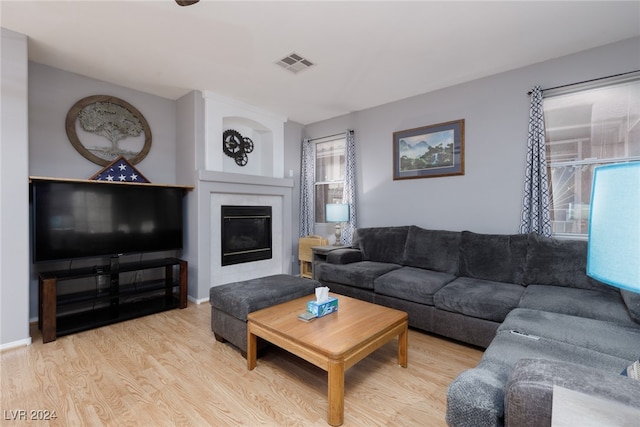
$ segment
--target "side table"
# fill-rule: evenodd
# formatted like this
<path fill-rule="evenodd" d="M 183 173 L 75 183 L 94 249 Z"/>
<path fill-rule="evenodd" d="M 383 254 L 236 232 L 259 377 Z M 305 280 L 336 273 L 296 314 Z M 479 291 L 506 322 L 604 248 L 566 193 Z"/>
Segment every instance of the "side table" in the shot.
<path fill-rule="evenodd" d="M 315 270 L 316 272 L 316 265 L 326 262 L 328 254 L 332 251 L 339 249 L 347 248 L 348 246 L 325 245 L 323 246 L 315 246 L 311 247 L 313 255 L 312 274 L 313 279 L 317 281 Z"/>

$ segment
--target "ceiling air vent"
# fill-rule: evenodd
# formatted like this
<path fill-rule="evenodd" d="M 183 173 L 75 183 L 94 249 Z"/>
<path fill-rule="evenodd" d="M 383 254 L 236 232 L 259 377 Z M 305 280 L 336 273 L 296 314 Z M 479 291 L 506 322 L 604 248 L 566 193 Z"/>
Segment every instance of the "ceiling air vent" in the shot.
<path fill-rule="evenodd" d="M 308 60 L 295 53 L 293 53 L 277 61 L 276 64 L 290 71 L 295 74 L 308 68 L 314 65 L 311 61 Z"/>

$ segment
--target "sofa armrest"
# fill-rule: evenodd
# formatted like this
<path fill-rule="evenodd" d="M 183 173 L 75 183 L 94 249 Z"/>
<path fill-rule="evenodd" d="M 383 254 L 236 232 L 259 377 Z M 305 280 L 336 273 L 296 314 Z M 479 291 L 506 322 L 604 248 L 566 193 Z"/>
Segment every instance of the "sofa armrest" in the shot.
<path fill-rule="evenodd" d="M 553 386 L 556 385 L 604 399 L 612 400 L 625 405 L 640 408 L 640 402 L 637 398 L 640 394 L 640 382 L 624 376 L 614 374 L 580 365 L 564 362 L 539 359 L 522 359 L 516 363 L 509 376 L 505 391 L 505 426 L 543 426 L 547 427 L 551 425 Z"/>
<path fill-rule="evenodd" d="M 362 252 L 358 249 L 350 248 L 345 248 L 343 249 L 337 249 L 332 251 L 327 254 L 327 262 L 331 264 L 347 264 L 355 262 L 359 262 L 363 260 Z"/>

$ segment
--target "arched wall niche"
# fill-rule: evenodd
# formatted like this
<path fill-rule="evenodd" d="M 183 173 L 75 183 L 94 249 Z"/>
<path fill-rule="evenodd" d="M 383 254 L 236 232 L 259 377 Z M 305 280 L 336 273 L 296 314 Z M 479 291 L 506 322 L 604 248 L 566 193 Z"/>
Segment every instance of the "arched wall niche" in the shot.
<path fill-rule="evenodd" d="M 204 149 L 205 157 L 204 166 L 205 170 L 282 178 L 284 177 L 284 125 L 286 118 L 244 103 L 209 92 L 203 92 L 205 103 L 205 144 Z M 224 154 L 222 147 L 222 138 L 223 132 L 228 129 L 237 130 L 244 137 L 251 138 L 254 144 L 254 151 L 249 153 L 246 165 L 240 167 L 234 159 Z"/>
<path fill-rule="evenodd" d="M 251 119 L 244 117 L 231 116 L 233 117 L 223 117 L 223 132 L 229 129 L 237 130 L 244 137 L 250 138 L 253 144 L 253 151 L 247 154 L 248 162 L 243 166 L 239 166 L 234 159 L 225 155 L 223 161 L 223 171 L 227 172 L 266 176 L 274 176 L 273 164 L 274 156 L 273 132 L 263 124 Z"/>

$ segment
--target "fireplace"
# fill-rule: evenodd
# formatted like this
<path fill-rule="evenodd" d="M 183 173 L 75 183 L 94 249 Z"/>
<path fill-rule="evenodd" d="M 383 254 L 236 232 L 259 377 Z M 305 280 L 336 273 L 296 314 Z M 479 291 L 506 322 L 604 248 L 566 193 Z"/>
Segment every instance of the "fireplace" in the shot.
<path fill-rule="evenodd" d="M 268 259 L 272 259 L 272 243 L 271 206 L 236 206 L 222 205 L 221 210 L 221 242 L 222 266 L 231 265 Z"/>

